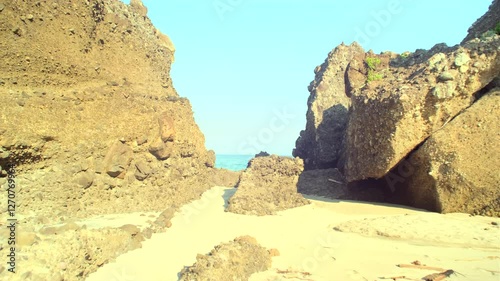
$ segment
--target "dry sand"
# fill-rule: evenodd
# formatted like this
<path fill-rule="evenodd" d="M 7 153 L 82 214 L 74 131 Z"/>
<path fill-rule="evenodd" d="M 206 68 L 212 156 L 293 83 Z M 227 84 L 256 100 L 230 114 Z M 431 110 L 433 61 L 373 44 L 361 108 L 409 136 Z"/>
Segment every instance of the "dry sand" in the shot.
<path fill-rule="evenodd" d="M 496 218 L 472 217 L 462 214 L 443 215 L 395 206 L 366 203 L 329 200 L 317 197 L 310 197 L 312 204 L 280 212 L 276 215 L 262 217 L 248 216 L 224 212 L 227 200 L 236 190 L 222 187 L 215 187 L 205 193 L 202 198 L 182 207 L 172 220 L 173 226 L 164 233 L 154 234 L 151 239 L 143 242 L 143 247 L 120 256 L 113 262 L 105 265 L 86 279 L 90 281 L 177 280 L 181 268 L 194 264 L 197 253 L 206 254 L 216 245 L 242 235 L 254 236 L 263 247 L 278 249 L 281 255 L 273 258 L 273 264 L 270 270 L 252 275 L 251 280 L 385 280 L 381 277 L 405 276 L 411 280 L 417 280 L 436 271 L 418 269 L 398 268 L 396 264 L 409 264 L 416 260 L 426 265 L 454 270 L 459 273 L 451 276 L 449 280 L 463 280 L 500 281 L 500 220 Z M 103 227 L 114 220 L 99 220 Z"/>

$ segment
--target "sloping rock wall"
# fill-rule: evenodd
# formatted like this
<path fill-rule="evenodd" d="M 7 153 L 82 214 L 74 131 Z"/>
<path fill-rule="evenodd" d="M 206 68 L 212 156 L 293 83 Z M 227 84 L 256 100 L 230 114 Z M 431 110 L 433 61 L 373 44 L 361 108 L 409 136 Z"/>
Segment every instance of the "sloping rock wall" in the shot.
<path fill-rule="evenodd" d="M 475 38 L 480 38 L 484 33 L 494 29 L 500 22 L 500 0 L 493 0 L 493 3 L 489 6 L 489 10 L 480 18 L 468 29 L 468 33 L 462 42 L 462 44 Z"/>
<path fill-rule="evenodd" d="M 203 136 L 195 122 L 189 101 L 177 95 L 169 75 L 175 47 L 167 37 L 154 27 L 146 14 L 147 10 L 139 0 L 127 5 L 115 0 L 65 1 L 23 1 L 5 0 L 0 15 L 0 55 L 3 65 L 0 71 L 0 100 L 2 116 L 0 120 L 0 146 L 6 157 L 0 158 L 0 166 L 15 165 L 19 189 L 17 197 L 25 212 L 32 210 L 38 215 L 54 220 L 62 216 L 66 217 L 140 210 L 162 210 L 173 201 L 185 201 L 196 197 L 208 187 L 206 174 L 214 164 L 213 154 L 206 151 Z M 0 178 L 0 184 L 5 183 L 6 178 Z"/>

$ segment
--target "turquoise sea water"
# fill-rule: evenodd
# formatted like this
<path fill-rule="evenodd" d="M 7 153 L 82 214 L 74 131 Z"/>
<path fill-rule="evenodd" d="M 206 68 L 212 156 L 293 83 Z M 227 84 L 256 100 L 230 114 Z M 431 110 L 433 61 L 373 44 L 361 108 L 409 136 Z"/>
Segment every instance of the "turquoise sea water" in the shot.
<path fill-rule="evenodd" d="M 253 155 L 229 155 L 217 154 L 216 157 L 216 162 L 215 164 L 216 168 L 222 168 L 234 171 L 237 171 L 244 170 L 247 166 L 249 160 L 255 156 Z"/>

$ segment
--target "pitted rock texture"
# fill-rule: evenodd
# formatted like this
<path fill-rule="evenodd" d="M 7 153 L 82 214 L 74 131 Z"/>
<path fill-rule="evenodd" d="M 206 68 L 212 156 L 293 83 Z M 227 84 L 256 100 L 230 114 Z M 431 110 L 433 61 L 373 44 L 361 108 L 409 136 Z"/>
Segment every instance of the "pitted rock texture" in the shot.
<path fill-rule="evenodd" d="M 214 165 L 214 153 L 206 150 L 204 137 L 194 120 L 190 102 L 185 98 L 179 97 L 173 86 L 169 73 L 175 49 L 169 38 L 153 26 L 147 15 L 147 8 L 138 0 L 127 5 L 117 0 L 52 0 L 32 1 L 2 0 L 0 12 L 0 55 L 2 62 L 0 81 L 0 186 L 6 187 L 7 166 L 15 165 L 15 172 L 19 225 L 33 225 L 41 222 L 48 225 L 71 219 L 86 218 L 97 215 L 142 211 L 160 212 L 174 206 L 180 206 L 197 198 L 212 185 L 211 172 Z M 98 267 L 89 265 L 81 275 L 69 265 L 63 280 L 83 280 L 88 273 Z M 94 252 L 92 259 L 106 262 L 123 250 L 104 250 Z M 45 269 L 20 268 L 19 276 L 42 274 Z M 43 263 L 40 257 L 27 253 L 25 257 L 34 263 Z M 93 250 L 101 246 L 90 238 L 86 247 Z M 59 260 L 47 259 L 47 267 L 52 268 Z M 0 193 L 0 200 L 7 202 L 7 192 Z M 7 221 L 5 212 L 0 215 L 1 221 Z M 43 280 L 57 280 L 44 275 Z M 64 254 L 71 255 L 72 251 L 65 249 Z"/>
<path fill-rule="evenodd" d="M 349 182 L 382 177 L 426 139 L 469 106 L 476 100 L 476 94 L 494 80 L 500 72 L 500 57 L 497 52 L 500 45 L 500 37 L 496 37 L 486 42 L 480 41 L 472 42 L 460 47 L 444 48 L 439 46 L 426 53 L 415 53 L 407 58 L 408 62 L 394 54 L 387 53 L 379 55 L 367 54 L 367 58 L 372 57 L 381 60 L 380 68 L 376 69 L 383 76 L 380 80 L 368 82 L 360 87 L 354 87 L 350 93 L 352 105 L 350 111 L 346 137 L 346 164 L 344 168 L 346 177 Z M 361 68 L 353 71 L 365 73 L 365 69 Z M 398 61 L 391 64 L 391 60 L 403 60 L 400 65 Z"/>
<path fill-rule="evenodd" d="M 263 247 L 259 245 L 255 238 L 248 236 L 241 236 L 228 243 L 223 243 L 214 247 L 212 251 L 206 255 L 198 254 L 196 263 L 192 266 L 184 268 L 180 274 L 180 281 L 207 281 L 212 280 L 231 281 L 235 280 L 242 281 L 248 280 L 253 273 L 264 271 L 271 267 L 271 261 L 272 253 L 277 251 L 267 250 Z"/>
<path fill-rule="evenodd" d="M 454 119 L 441 130 L 433 134 L 421 147 L 416 150 L 406 162 L 412 164 L 409 168 L 398 170 L 410 172 L 406 174 L 396 174 L 392 181 L 396 184 L 403 185 L 401 189 L 396 191 L 404 196 L 403 201 L 413 206 L 444 213 L 457 212 L 464 212 L 474 214 L 500 217 L 500 174 L 494 167 L 500 167 L 500 147 L 494 144 L 500 143 L 500 88 L 491 91 Z"/>
<path fill-rule="evenodd" d="M 364 51 L 356 42 L 348 47 L 342 44 L 329 53 L 327 58 L 324 63 L 315 69 L 315 78 L 308 87 L 309 93 L 306 129 L 300 132 L 300 136 L 296 142 L 296 147 L 293 152 L 293 156 L 303 158 L 305 170 L 327 168 L 338 165 L 342 160 L 343 147 L 344 143 L 343 141 L 348 120 L 348 111 L 351 102 L 349 98 L 346 94 L 346 83 L 345 74 L 349 64 L 355 57 L 364 57 Z"/>
<path fill-rule="evenodd" d="M 261 216 L 266 215 L 272 215 L 279 211 L 301 206 L 308 204 L 310 202 L 297 192 L 297 185 L 300 173 L 303 171 L 303 164 L 301 159 L 297 158 L 280 157 L 275 155 L 258 157 L 251 159 L 248 168 L 242 173 L 238 184 L 236 193 L 230 198 L 227 210 L 238 214 L 255 215 Z"/>
<path fill-rule="evenodd" d="M 315 81 L 311 84 L 306 127 L 297 141 L 294 154 L 304 160 L 307 172 L 314 169 L 338 169 L 345 180 L 348 198 L 363 198 L 407 204 L 442 212 L 459 211 L 477 214 L 497 215 L 498 196 L 494 191 L 498 186 L 490 175 L 497 173 L 493 165 L 484 166 L 484 174 L 489 179 L 487 186 L 478 183 L 476 174 L 469 171 L 468 188 L 462 189 L 454 173 L 439 173 L 439 179 L 423 183 L 421 178 L 412 185 L 411 190 L 416 197 L 425 195 L 425 199 L 411 200 L 400 192 L 409 188 L 408 174 L 405 170 L 409 159 L 430 141 L 435 141 L 434 134 L 448 130 L 448 135 L 455 135 L 459 129 L 455 127 L 448 127 L 455 118 L 470 118 L 469 123 L 480 117 L 488 121 L 496 115 L 490 111 L 477 112 L 477 116 L 464 114 L 488 92 L 500 85 L 500 35 L 491 34 L 470 40 L 451 48 L 439 43 L 429 50 L 418 50 L 401 54 L 386 52 L 380 54 L 366 53 L 356 44 L 337 47 L 322 66 L 317 68 Z M 448 146 L 456 149 L 455 154 L 469 157 L 469 162 L 480 163 L 483 156 L 489 154 L 493 158 L 500 158 L 498 151 L 481 146 L 460 146 L 458 141 L 450 137 Z M 332 188 L 332 183 L 322 180 L 323 188 L 306 188 L 310 193 L 329 194 L 338 199 L 344 191 L 340 185 Z M 419 162 L 421 167 L 431 167 L 434 162 L 446 160 L 448 156 L 425 152 L 431 156 L 426 158 L 429 162 Z M 311 118 L 317 116 L 318 108 L 324 113 L 344 107 L 344 114 L 329 119 L 323 114 L 323 119 Z M 355 196 L 363 185 L 373 187 L 377 194 L 368 192 L 366 196 Z M 476 192 L 492 195 L 490 199 L 468 201 Z M 498 1 L 495 1 L 485 18 L 495 17 Z M 479 134 L 486 138 L 487 142 L 494 143 L 494 134 Z M 335 69 L 335 80 L 331 80 L 331 71 L 317 72 L 322 69 Z M 442 153 L 449 152 L 441 143 L 437 145 Z M 402 172 L 404 180 L 400 180 L 394 171 Z M 448 195 L 440 194 L 445 186 L 449 189 Z M 329 86 L 319 92 L 320 84 Z M 467 138 L 476 139 L 472 132 Z M 321 81 L 334 81 L 328 85 Z M 430 195 L 426 189 L 433 190 Z"/>

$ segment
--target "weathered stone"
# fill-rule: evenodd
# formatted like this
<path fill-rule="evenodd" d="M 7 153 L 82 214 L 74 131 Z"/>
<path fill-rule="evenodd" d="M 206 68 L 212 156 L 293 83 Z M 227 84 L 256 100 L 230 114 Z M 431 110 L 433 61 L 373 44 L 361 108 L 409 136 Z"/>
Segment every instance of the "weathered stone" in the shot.
<path fill-rule="evenodd" d="M 138 137 L 137 139 L 137 143 L 138 145 L 142 145 L 146 143 L 147 143 L 148 139 L 149 138 L 142 136 L 144 137 Z"/>
<path fill-rule="evenodd" d="M 442 82 L 450 81 L 454 80 L 454 78 L 452 74 L 450 72 L 446 71 L 444 72 L 443 72 L 438 76 L 438 80 Z"/>
<path fill-rule="evenodd" d="M 346 87 L 357 87 L 354 85 L 347 85 L 345 77 L 347 68 L 354 57 L 365 57 L 364 50 L 356 42 L 349 46 L 341 45 L 336 48 L 330 53 L 324 63 L 315 70 L 316 76 L 309 86 L 310 95 L 308 99 L 308 105 L 306 129 L 300 133 L 300 137 L 296 140 L 296 147 L 293 152 L 293 156 L 303 158 L 305 169 L 326 168 L 336 166 L 342 157 L 343 143 L 347 123 L 348 109 L 350 105 L 350 100 L 346 93 Z M 364 83 L 365 77 L 362 78 Z"/>
<path fill-rule="evenodd" d="M 444 213 L 454 212 L 479 213 L 489 205 L 495 206 L 488 215 L 500 216 L 500 207 L 492 203 L 500 197 L 500 175 L 497 168 L 500 167 L 500 147 L 496 144 L 500 143 L 500 115 L 494 113 L 500 112 L 500 91 L 496 90 L 483 97 L 464 112 L 451 121 L 441 130 L 433 134 L 408 160 L 411 166 L 400 170 L 411 171 L 410 175 L 397 175 L 404 187 L 397 191 L 402 196 L 401 203 L 405 203 L 416 207 Z"/>
<path fill-rule="evenodd" d="M 142 180 L 141 181 L 145 179 L 151 174 L 152 170 L 150 166 L 147 161 L 141 160 L 140 160 L 135 164 L 136 168 L 135 176 L 138 180 Z"/>
<path fill-rule="evenodd" d="M 174 140 L 175 132 L 174 122 L 172 118 L 170 117 L 168 113 L 164 112 L 166 113 L 161 114 L 161 115 L 158 120 L 159 124 L 160 132 L 160 137 L 163 142 L 172 141 Z"/>
<path fill-rule="evenodd" d="M 216 157 L 215 151 L 211 150 L 209 150 L 206 155 L 207 155 L 206 157 L 205 166 L 208 167 L 213 168 L 215 167 Z"/>
<path fill-rule="evenodd" d="M 128 145 L 124 144 L 117 140 L 111 147 L 108 152 L 103 162 L 104 170 L 105 173 L 112 177 L 123 179 L 130 164 L 132 160 L 133 155 L 133 151 Z"/>
<path fill-rule="evenodd" d="M 422 56 L 412 66 L 390 67 L 387 71 L 387 78 L 378 82 L 377 87 L 367 87 L 358 91 L 352 92 L 348 126 L 345 141 L 346 163 L 344 167 L 347 181 L 351 182 L 373 178 L 381 178 L 395 166 L 415 148 L 450 120 L 473 103 L 475 94 L 489 84 L 500 72 L 500 58 L 496 51 L 500 46 L 500 38 L 487 42 L 470 42 L 463 46 L 438 50 L 446 56 L 440 59 L 439 66 L 451 68 L 456 67 L 456 57 L 463 57 L 457 61 L 463 66 L 468 57 L 474 56 L 478 60 L 484 63 L 486 67 L 474 73 L 462 73 L 457 71 L 454 80 L 435 84 L 428 81 L 434 81 L 441 72 L 427 71 L 429 63 L 428 58 L 434 58 L 432 50 Z M 480 58 L 479 54 L 485 55 Z"/>
<path fill-rule="evenodd" d="M 456 83 L 449 82 L 447 83 L 441 83 L 436 85 L 432 90 L 432 95 L 438 99 L 444 99 L 453 97 L 454 94 L 456 89 Z"/>
<path fill-rule="evenodd" d="M 146 8 L 136 0 L 130 6 L 121 1 L 73 1 L 67 6 L 61 1 L 0 1 L 6 7 L 0 14 L 0 27 L 2 71 L 10 74 L 0 79 L 0 103 L 2 115 L 9 116 L 0 122 L 0 145 L 9 153 L 1 153 L 0 186 L 7 182 L 5 169 L 9 163 L 16 165 L 16 196 L 23 214 L 18 234 L 35 231 L 23 229 L 27 225 L 36 225 L 36 235 L 43 237 L 31 246 L 25 246 L 19 256 L 19 279 L 24 272 L 32 270 L 31 280 L 36 280 L 38 273 L 42 280 L 85 280 L 90 274 L 128 250 L 139 246 L 142 234 L 132 237 L 122 230 L 114 228 L 65 230 L 58 224 L 70 218 L 87 219 L 109 214 L 159 210 L 165 206 L 175 204 L 183 205 L 199 198 L 210 186 L 210 169 L 205 166 L 205 139 L 193 117 L 191 105 L 186 98 L 180 98 L 172 84 L 169 72 L 174 59 L 173 46 L 167 36 L 160 33 L 146 17 Z M 172 162 L 160 163 L 148 151 L 148 147 L 159 135 L 158 116 L 164 112 L 175 122 L 175 144 L 172 148 Z M 134 177 L 136 159 L 145 159 L 154 168 L 151 181 L 139 182 Z M 200 156 L 182 160 L 176 157 L 181 146 L 188 147 L 191 154 Z M 91 164 L 84 163 L 90 156 L 94 159 Z M 95 173 L 95 178 L 89 178 L 87 172 Z M 166 101 L 171 96 L 176 102 Z M 91 183 L 91 188 L 82 189 Z M 62 261 L 66 266 L 60 267 Z"/>
<path fill-rule="evenodd" d="M 262 216 L 275 214 L 275 212 L 305 205 L 310 203 L 301 194 L 297 193 L 297 184 L 300 173 L 303 171 L 303 163 L 301 159 L 297 158 L 296 159 L 272 155 L 267 157 L 258 157 L 251 160 L 248 167 L 242 174 L 238 184 L 236 193 L 229 199 L 228 211 L 241 214 L 254 215 Z"/>
<path fill-rule="evenodd" d="M 266 249 L 258 244 L 255 238 L 247 236 L 243 236 L 235 239 L 231 242 L 227 243 L 223 243 L 217 246 L 207 255 L 198 255 L 196 258 L 196 263 L 192 266 L 182 269 L 179 280 L 183 281 L 194 280 L 248 280 L 253 273 L 268 270 L 271 266 L 271 255 Z"/>
<path fill-rule="evenodd" d="M 92 184 L 95 178 L 95 173 L 89 172 L 82 172 L 77 175 L 75 179 L 75 183 L 82 188 L 87 189 L 85 188 L 89 188 Z"/>
<path fill-rule="evenodd" d="M 161 138 L 159 137 L 150 145 L 149 150 L 149 152 L 155 156 L 158 160 L 164 160 L 168 159 L 171 155 L 173 151 L 173 143 L 171 142 L 163 142 Z"/>

